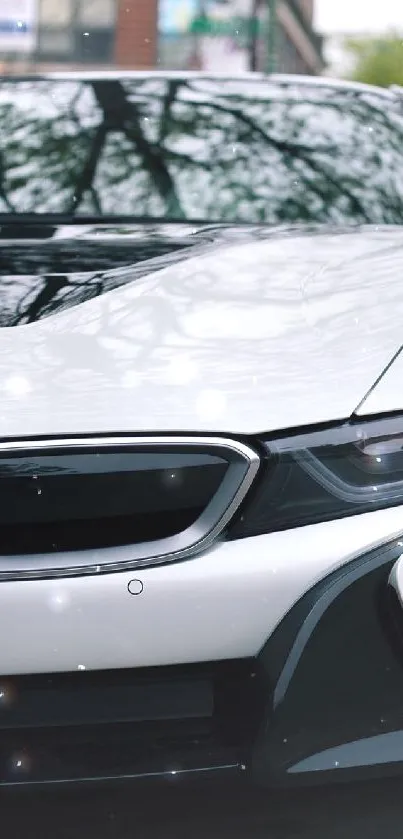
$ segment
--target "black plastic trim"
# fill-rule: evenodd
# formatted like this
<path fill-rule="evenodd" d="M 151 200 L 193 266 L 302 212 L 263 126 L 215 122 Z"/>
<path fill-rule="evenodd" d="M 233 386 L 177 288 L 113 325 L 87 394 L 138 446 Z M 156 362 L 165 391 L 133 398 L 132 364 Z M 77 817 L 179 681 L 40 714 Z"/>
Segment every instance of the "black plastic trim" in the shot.
<path fill-rule="evenodd" d="M 393 566 L 403 553 L 403 541 L 396 539 L 355 559 L 330 575 L 313 588 L 294 606 L 264 646 L 258 658 L 267 690 L 265 719 L 251 756 L 250 769 L 253 778 L 264 785 L 290 785 L 339 780 L 361 779 L 398 772 L 403 772 L 403 747 L 400 761 L 384 759 L 377 744 L 386 743 L 384 735 L 403 730 L 403 646 L 399 648 L 389 595 L 389 575 Z M 348 765 L 336 760 L 330 770 L 323 758 L 324 752 L 331 754 L 337 748 Z M 357 743 L 353 764 L 351 746 Z"/>

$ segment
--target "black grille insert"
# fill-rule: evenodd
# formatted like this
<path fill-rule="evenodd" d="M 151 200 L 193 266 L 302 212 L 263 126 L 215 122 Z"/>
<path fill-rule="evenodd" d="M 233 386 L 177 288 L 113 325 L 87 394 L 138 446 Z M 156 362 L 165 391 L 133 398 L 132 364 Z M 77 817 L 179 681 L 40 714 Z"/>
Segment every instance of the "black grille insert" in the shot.
<path fill-rule="evenodd" d="M 173 537 L 189 528 L 196 522 L 220 487 L 228 469 L 228 462 L 222 457 L 208 452 L 192 451 L 189 447 L 177 448 L 137 447 L 108 449 L 97 447 L 95 440 L 91 448 L 66 452 L 60 449 L 31 452 L 10 452 L 0 454 L 0 555 L 52 553 L 139 544 Z"/>

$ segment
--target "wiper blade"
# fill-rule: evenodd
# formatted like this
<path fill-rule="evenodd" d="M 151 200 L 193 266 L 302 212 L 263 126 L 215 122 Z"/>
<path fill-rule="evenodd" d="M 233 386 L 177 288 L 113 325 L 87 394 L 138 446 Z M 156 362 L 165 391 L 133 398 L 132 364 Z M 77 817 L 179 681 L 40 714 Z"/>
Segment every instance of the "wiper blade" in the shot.
<path fill-rule="evenodd" d="M 60 227 L 68 226 L 83 227 L 89 226 L 96 227 L 111 226 L 115 227 L 131 226 L 135 225 L 153 227 L 159 227 L 171 225 L 189 226 L 202 226 L 196 222 L 178 222 L 172 219 L 157 219 L 146 216 L 136 217 L 123 215 L 105 216 L 93 215 L 79 216 L 68 214 L 32 214 L 24 213 L 14 214 L 0 213 L 0 240 L 19 239 L 52 239 Z"/>
<path fill-rule="evenodd" d="M 32 225 L 36 226 L 43 225 L 53 226 L 62 225 L 79 225 L 96 224 L 100 225 L 141 224 L 160 225 L 203 226 L 219 225 L 228 226 L 245 226 L 245 222 L 213 220 L 209 221 L 197 218 L 179 219 L 163 216 L 113 214 L 94 214 L 86 215 L 35 213 L 0 213 L 0 225 L 8 225 L 19 226 Z"/>

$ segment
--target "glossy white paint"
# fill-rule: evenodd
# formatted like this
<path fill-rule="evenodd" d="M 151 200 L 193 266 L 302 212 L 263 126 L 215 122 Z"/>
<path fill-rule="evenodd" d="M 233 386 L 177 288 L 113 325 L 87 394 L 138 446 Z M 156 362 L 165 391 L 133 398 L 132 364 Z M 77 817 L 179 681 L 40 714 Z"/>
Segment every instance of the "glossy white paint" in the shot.
<path fill-rule="evenodd" d="M 280 620 L 304 592 L 325 575 L 354 557 L 403 533 L 403 506 L 333 522 L 236 542 L 219 544 L 199 558 L 168 566 L 152 568 L 133 574 L 128 573 L 54 581 L 0 583 L 0 635 L 5 640 L 0 649 L 0 673 L 9 674 L 160 665 L 249 656 L 257 653 Z M 142 591 L 135 597 L 128 592 L 128 585 L 135 580 L 142 582 Z"/>
<path fill-rule="evenodd" d="M 403 228 L 370 229 L 341 234 L 295 235 L 258 242 L 217 246 L 97 299 L 34 324 L 0 330 L 0 437 L 78 433 L 204 431 L 228 433 L 250 433 L 345 418 L 353 412 L 400 346 L 402 339 L 403 294 L 400 277 L 403 260 Z"/>
<path fill-rule="evenodd" d="M 358 416 L 377 414 L 385 412 L 398 412 L 403 411 L 403 350 L 393 362 L 393 363 L 378 383 L 363 402 L 357 412 Z M 403 346 L 403 321 L 401 321 L 402 333 L 401 343 Z"/>

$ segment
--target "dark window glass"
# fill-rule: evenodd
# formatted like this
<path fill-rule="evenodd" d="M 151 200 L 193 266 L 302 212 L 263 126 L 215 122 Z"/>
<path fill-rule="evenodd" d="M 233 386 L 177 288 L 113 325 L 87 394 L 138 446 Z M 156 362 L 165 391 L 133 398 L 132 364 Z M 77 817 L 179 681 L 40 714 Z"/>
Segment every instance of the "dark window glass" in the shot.
<path fill-rule="evenodd" d="M 113 51 L 115 34 L 113 29 L 100 29 L 92 28 L 87 31 L 85 31 L 81 28 L 75 32 L 75 49 L 73 57 L 73 61 L 80 63 L 111 63 L 113 56 Z"/>

